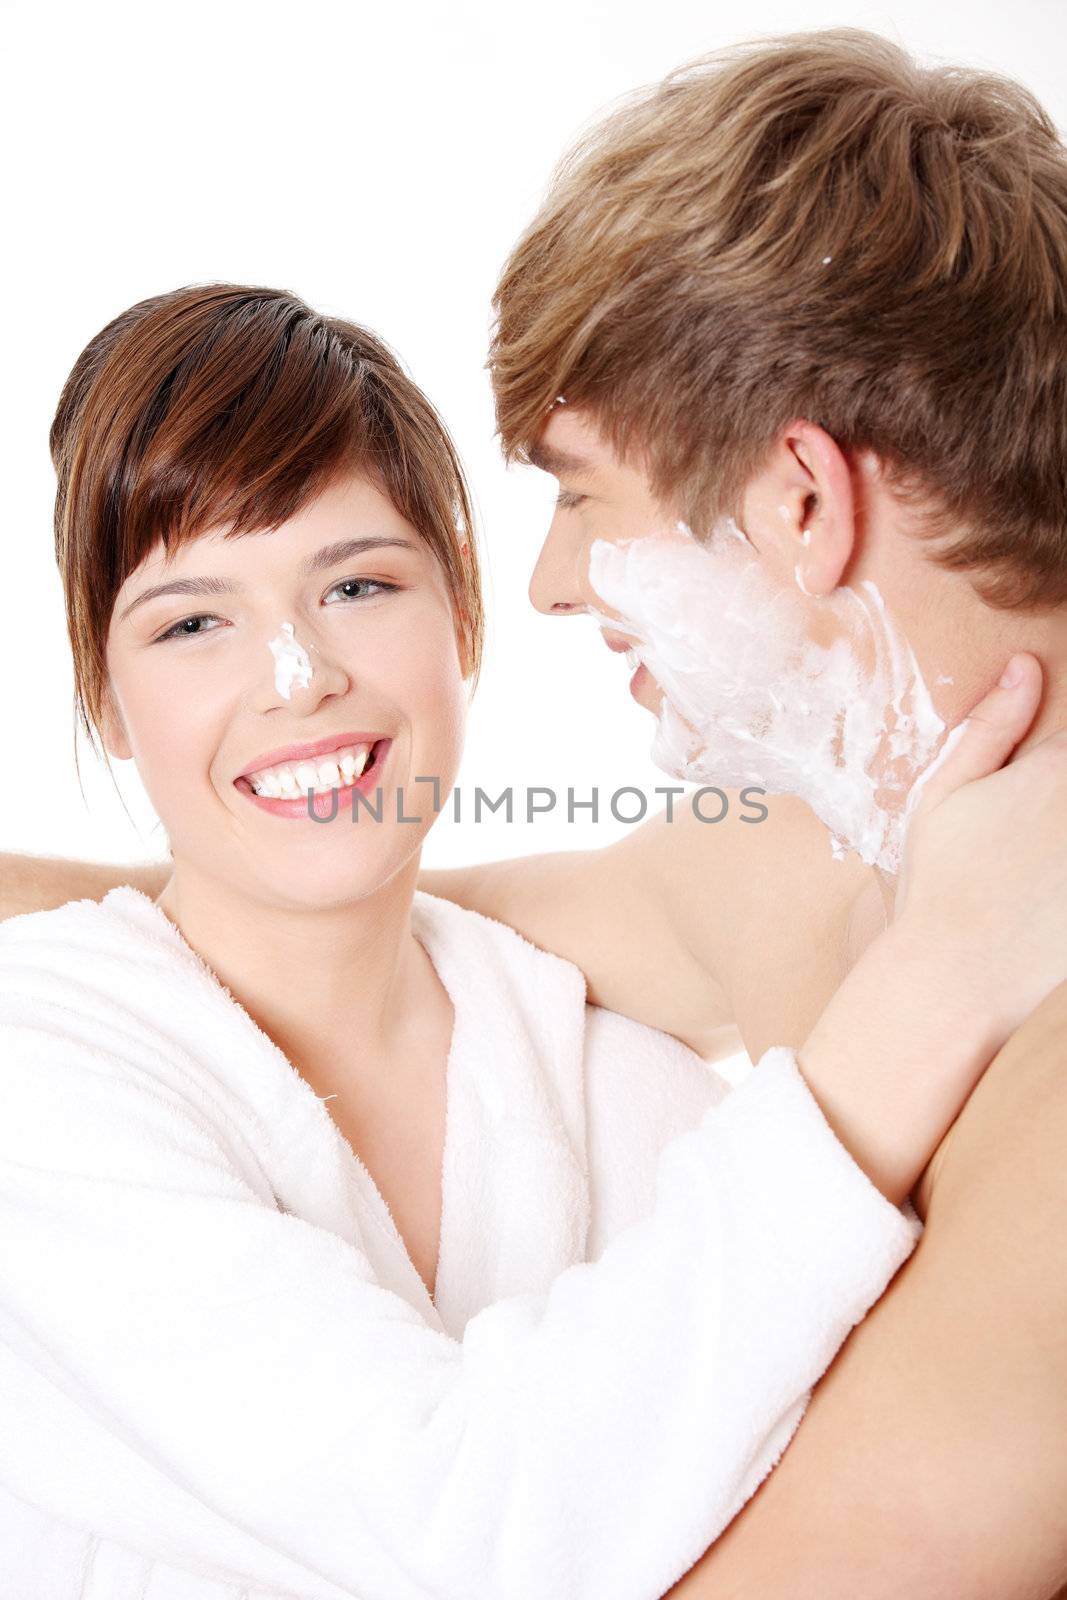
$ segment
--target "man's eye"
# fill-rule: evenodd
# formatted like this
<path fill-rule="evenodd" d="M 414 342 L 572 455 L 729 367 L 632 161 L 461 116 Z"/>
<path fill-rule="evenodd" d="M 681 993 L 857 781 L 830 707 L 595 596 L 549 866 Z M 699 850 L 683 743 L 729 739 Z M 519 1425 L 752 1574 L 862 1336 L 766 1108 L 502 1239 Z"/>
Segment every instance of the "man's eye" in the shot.
<path fill-rule="evenodd" d="M 573 509 L 582 503 L 587 497 L 573 491 L 561 489 L 557 497 L 557 508 L 566 510 Z"/>

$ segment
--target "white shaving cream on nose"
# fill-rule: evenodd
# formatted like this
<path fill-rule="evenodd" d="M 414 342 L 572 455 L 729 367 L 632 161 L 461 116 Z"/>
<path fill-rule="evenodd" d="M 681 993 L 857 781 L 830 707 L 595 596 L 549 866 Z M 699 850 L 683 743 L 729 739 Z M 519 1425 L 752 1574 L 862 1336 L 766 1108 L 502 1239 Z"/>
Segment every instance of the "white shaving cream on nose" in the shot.
<path fill-rule="evenodd" d="M 913 652 L 893 622 L 873 581 L 840 588 L 814 602 L 770 582 L 753 545 L 731 519 L 722 520 L 703 544 L 681 522 L 673 533 L 616 543 L 596 539 L 590 550 L 589 582 L 613 615 L 593 614 L 602 625 L 636 637 L 636 653 L 664 694 L 651 756 L 660 768 L 682 779 L 732 788 L 750 784 L 800 797 L 830 829 L 835 857 L 850 846 L 867 862 L 895 872 L 899 866 L 908 790 L 933 757 L 945 727 L 932 702 Z"/>
<path fill-rule="evenodd" d="M 294 625 L 290 622 L 282 622 L 280 634 L 268 644 L 275 661 L 275 684 L 277 692 L 285 698 L 291 699 L 292 686 L 309 687 L 313 673 L 313 668 L 308 654 L 295 638 Z"/>

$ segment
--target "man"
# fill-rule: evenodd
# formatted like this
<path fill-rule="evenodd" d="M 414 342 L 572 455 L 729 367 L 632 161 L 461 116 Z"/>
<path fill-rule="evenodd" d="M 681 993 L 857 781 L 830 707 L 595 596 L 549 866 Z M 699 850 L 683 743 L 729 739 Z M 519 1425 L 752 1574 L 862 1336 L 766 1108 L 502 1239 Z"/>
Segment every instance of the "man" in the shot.
<path fill-rule="evenodd" d="M 755 44 L 671 79 L 592 133 L 567 166 L 501 276 L 491 365 L 504 448 L 559 478 L 560 500 L 530 591 L 548 615 L 607 611 L 591 559 L 595 547 L 662 538 L 680 516 L 709 544 L 727 513 L 776 594 L 797 585 L 816 627 L 827 596 L 873 582 L 936 689 L 943 720 L 956 724 L 1013 650 L 1032 650 L 1045 667 L 1045 704 L 1020 750 L 1067 725 L 1067 156 L 1043 110 L 1017 85 L 952 69 L 923 72 L 887 41 L 848 30 Z M 924 1187 L 931 1226 L 918 1254 L 824 1380 L 782 1467 L 678 1590 L 688 1596 L 1001 1596 L 1050 1594 L 1067 1576 L 1067 1162 L 1067 1000 L 1061 990 L 1023 1029 L 977 1090 Z M 699 1049 L 717 1022 L 735 1021 L 753 1058 L 770 1043 L 799 1038 L 892 902 L 891 881 L 856 855 L 836 861 L 811 810 L 777 798 L 764 825 L 657 821 L 609 852 L 487 868 L 464 898 L 574 959 L 589 973 L 595 997 L 683 1030 Z M 633 680 L 635 697 L 660 712 L 663 692 L 646 670 Z M 609 644 L 641 643 L 636 634 L 608 617 Z"/>
<path fill-rule="evenodd" d="M 849 29 L 748 45 L 672 79 L 596 131 L 564 170 L 501 277 L 491 365 L 504 447 L 559 477 L 561 500 L 530 588 L 534 603 L 551 616 L 608 612 L 610 644 L 642 643 L 592 582 L 591 548 L 661 537 L 681 519 L 705 547 L 729 514 L 773 589 L 803 594 L 817 634 L 819 601 L 872 582 L 932 682 L 940 719 L 955 724 L 1017 650 L 1035 654 L 1045 670 L 1045 702 L 1021 749 L 1067 727 L 1067 449 L 1067 158 L 1046 115 L 1019 87 L 951 68 L 925 73 L 888 42 Z M 737 1521 L 675 1590 L 678 1595 L 958 1600 L 1050 1596 L 1067 1577 L 1067 1178 L 1067 996 L 1062 988 L 1037 1011 L 988 1071 L 923 1184 L 928 1231 L 916 1255 L 825 1377 L 784 1460 Z M 678 807 L 608 849 L 425 876 L 425 886 L 500 918 L 584 968 L 593 1000 L 665 1029 L 709 1055 L 734 1026 L 754 1060 L 771 1044 L 799 1043 L 893 906 L 893 875 L 857 851 L 831 854 L 825 825 L 796 792 L 768 796 L 768 820 L 754 828 L 736 806 L 714 827 Z M 131 881 L 156 894 L 167 875 L 6 863 L 23 877 L 6 914 Z M 646 669 L 633 686 L 642 703 L 662 716 L 664 691 Z"/>

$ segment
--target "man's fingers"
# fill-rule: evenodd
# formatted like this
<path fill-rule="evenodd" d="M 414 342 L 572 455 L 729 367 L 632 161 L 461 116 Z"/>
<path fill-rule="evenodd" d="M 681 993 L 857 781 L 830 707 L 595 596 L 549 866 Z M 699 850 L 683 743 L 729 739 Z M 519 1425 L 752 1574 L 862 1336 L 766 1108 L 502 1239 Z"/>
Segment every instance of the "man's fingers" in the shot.
<path fill-rule="evenodd" d="M 1031 726 L 1040 701 L 1043 678 L 1041 665 L 1033 654 L 1019 653 L 1010 658 L 1000 682 L 974 706 L 966 718 L 950 731 L 938 755 L 914 785 L 909 796 L 908 811 L 929 810 L 957 788 L 1000 769 Z"/>

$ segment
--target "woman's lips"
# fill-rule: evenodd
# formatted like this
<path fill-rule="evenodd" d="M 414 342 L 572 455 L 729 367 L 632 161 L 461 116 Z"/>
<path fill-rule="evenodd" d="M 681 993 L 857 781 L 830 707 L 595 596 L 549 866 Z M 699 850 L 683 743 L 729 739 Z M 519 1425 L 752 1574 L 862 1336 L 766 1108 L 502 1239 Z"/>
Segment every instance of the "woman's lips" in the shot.
<path fill-rule="evenodd" d="M 307 791 L 296 799 L 270 798 L 255 793 L 246 777 L 235 779 L 235 787 L 261 809 L 280 817 L 311 819 L 308 809 Z M 340 784 L 336 786 L 338 814 L 351 790 L 357 790 L 368 796 L 377 785 L 392 739 L 381 739 L 374 745 L 368 765 L 359 778 L 350 784 Z M 333 813 L 335 803 L 332 789 L 315 790 L 312 802 L 314 813 L 328 819 Z"/>

